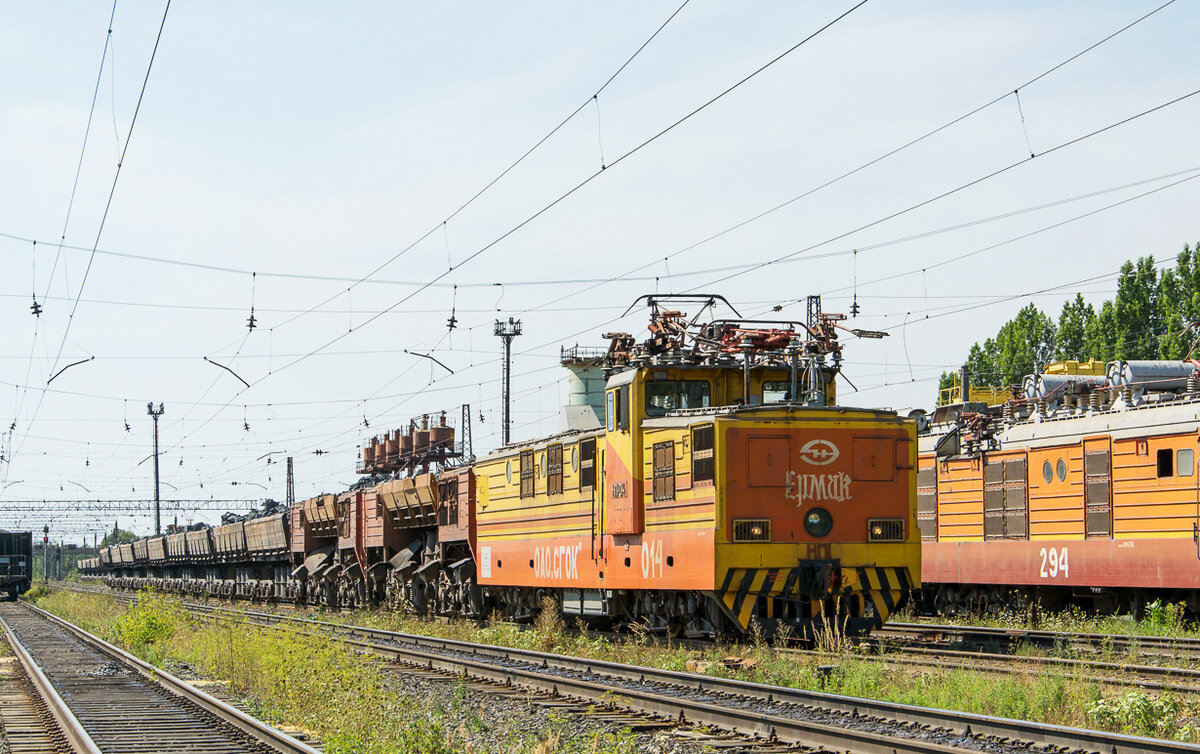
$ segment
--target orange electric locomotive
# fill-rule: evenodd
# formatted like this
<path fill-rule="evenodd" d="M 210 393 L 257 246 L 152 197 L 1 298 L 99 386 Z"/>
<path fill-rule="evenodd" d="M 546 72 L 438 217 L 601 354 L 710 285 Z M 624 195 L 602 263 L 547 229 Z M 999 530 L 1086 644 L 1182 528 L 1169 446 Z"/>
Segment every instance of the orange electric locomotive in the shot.
<path fill-rule="evenodd" d="M 929 609 L 948 614 L 1081 604 L 1102 611 L 1140 612 L 1149 601 L 1185 602 L 1190 612 L 1200 612 L 1200 475 L 1196 459 L 1200 441 L 1200 363 L 1193 361 L 1112 361 L 1049 364 L 1044 374 L 1027 376 L 1013 396 L 970 389 L 965 368 L 959 398 L 921 419 L 918 489 L 919 526 L 923 541 L 924 599 Z"/>
<path fill-rule="evenodd" d="M 914 422 L 890 412 L 836 406 L 835 378 L 841 364 L 840 315 L 822 314 L 818 297 L 810 297 L 807 322 L 753 322 L 741 318 L 700 321 L 724 300 L 717 296 L 648 296 L 650 337 L 641 342 L 627 333 L 608 334 L 608 349 L 563 349 L 572 405 L 564 409 L 558 434 L 507 445 L 477 460 L 470 454 L 468 416 L 433 415 L 370 442 L 363 450 L 362 480 L 352 490 L 299 502 L 290 512 L 290 564 L 274 594 L 301 602 L 346 605 L 384 603 L 423 613 L 530 620 L 549 598 L 566 615 L 617 625 L 638 623 L 653 632 L 699 636 L 760 628 L 769 635 L 784 626 L 802 637 L 824 627 L 860 634 L 882 624 L 920 582 L 920 538 L 916 523 L 916 431 Z M 665 307 L 683 302 L 701 307 L 695 318 Z"/>

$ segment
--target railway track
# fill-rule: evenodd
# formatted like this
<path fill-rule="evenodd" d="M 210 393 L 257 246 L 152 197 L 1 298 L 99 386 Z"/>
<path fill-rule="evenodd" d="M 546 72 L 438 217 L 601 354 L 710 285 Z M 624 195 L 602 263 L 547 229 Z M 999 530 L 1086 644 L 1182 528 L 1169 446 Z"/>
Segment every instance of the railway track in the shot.
<path fill-rule="evenodd" d="M 9 754 L 41 754 L 45 752 L 70 752 L 71 748 L 58 725 L 44 697 L 38 692 L 15 647 L 10 647 L 4 634 L 0 631 L 0 751 Z"/>
<path fill-rule="evenodd" d="M 416 672 L 462 676 L 503 689 L 522 688 L 568 700 L 621 708 L 634 713 L 731 731 L 766 742 L 872 754 L 944 754 L 960 751 L 984 751 L 999 754 L 1038 752 L 1102 752 L 1106 754 L 1177 754 L 1200 751 L 1196 745 L 941 710 L 751 683 L 744 681 L 542 653 L 326 622 L 309 618 L 185 602 L 186 609 L 214 620 L 239 621 L 327 634 L 359 649 L 394 661 Z"/>
<path fill-rule="evenodd" d="M 29 698 L 33 707 L 43 706 L 53 721 L 42 726 L 54 746 L 30 751 L 61 751 L 81 754 L 185 751 L 200 754 L 239 754 L 246 752 L 312 754 L 318 751 L 54 616 L 24 603 L 0 603 L 0 621 L 23 672 L 37 693 Z M 11 744 L 14 730 L 5 717 L 5 730 Z"/>
<path fill-rule="evenodd" d="M 1044 630 L 1001 628 L 919 623 L 890 623 L 872 634 L 875 639 L 895 638 L 907 642 L 909 646 L 933 643 L 965 646 L 1013 649 L 1020 645 L 1051 649 L 1066 649 L 1078 654 L 1123 653 L 1177 661 L 1184 659 L 1200 664 L 1200 639 L 1181 637 L 1166 637 L 1064 632 Z"/>
<path fill-rule="evenodd" d="M 1043 669 L 1069 673 L 1078 680 L 1110 685 L 1135 686 L 1151 691 L 1190 694 L 1200 694 L 1200 669 L 1158 665 L 1149 665 L 1073 658 L 1015 655 L 1008 653 L 957 650 L 923 646 L 905 645 L 890 648 L 877 654 L 855 655 L 860 659 L 900 664 L 937 669 L 958 668 L 999 675 L 1021 675 Z"/>
<path fill-rule="evenodd" d="M 961 627 L 939 625 L 933 633 L 908 630 L 923 624 L 902 624 L 902 629 L 891 633 L 887 627 L 879 631 L 866 642 L 876 652 L 856 654 L 855 659 L 939 670 L 956 668 L 1000 676 L 1026 674 L 1041 669 L 1070 673 L 1077 679 L 1112 686 L 1139 687 L 1149 691 L 1200 695 L 1200 668 L 1116 662 L 1075 657 L 1016 656 L 1009 652 L 949 649 L 947 644 L 962 645 L 970 643 L 954 635 Z M 777 651 L 837 660 L 841 654 L 794 648 L 777 648 Z M 710 641 L 676 640 L 679 646 L 704 650 L 713 648 Z M 72 590 L 110 595 L 124 600 L 128 597 L 104 590 L 61 585 Z M 600 631 L 596 635 L 609 636 L 616 642 L 628 637 L 622 634 Z M 1162 659 L 1176 659 L 1167 653 L 1154 652 L 1152 656 Z M 996 647 L 1001 642 L 993 639 L 978 645 Z M 281 605 L 296 614 L 306 613 L 304 609 Z M 1014 639 L 1008 649 L 1013 649 L 1020 639 Z M 1131 645 L 1126 650 L 1138 648 Z"/>

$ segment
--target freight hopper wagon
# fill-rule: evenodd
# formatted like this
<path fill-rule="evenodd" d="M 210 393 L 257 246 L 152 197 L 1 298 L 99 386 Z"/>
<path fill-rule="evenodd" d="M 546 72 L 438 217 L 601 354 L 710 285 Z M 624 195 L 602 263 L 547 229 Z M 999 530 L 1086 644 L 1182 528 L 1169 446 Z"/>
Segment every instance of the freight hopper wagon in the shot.
<path fill-rule="evenodd" d="M 145 587 L 188 594 L 246 598 L 266 601 L 293 600 L 295 586 L 289 577 L 288 558 L 289 528 L 285 512 L 209 527 L 173 531 L 165 535 L 140 539 L 128 544 L 101 548 L 99 557 L 80 562 L 80 570 L 86 577 L 103 576 L 108 584 L 117 588 L 138 589 Z"/>
<path fill-rule="evenodd" d="M 18 595 L 28 590 L 31 584 L 32 572 L 32 532 L 12 532 L 0 530 L 0 595 L 14 601 Z"/>
<path fill-rule="evenodd" d="M 478 615 L 482 611 L 468 537 L 473 482 L 469 406 L 462 406 L 457 428 L 445 412 L 425 415 L 410 422 L 409 426 L 372 439 L 362 450 L 362 462 L 357 471 L 364 477 L 346 493 L 318 495 L 293 507 L 291 511 L 291 563 L 299 600 L 307 603 L 346 606 L 381 604 L 427 614 Z"/>
<path fill-rule="evenodd" d="M 1030 375 L 1012 400 L 994 408 L 982 403 L 958 403 L 938 408 L 922 425 L 918 481 L 919 521 L 923 547 L 924 603 L 945 615 L 1079 602 L 1103 611 L 1140 611 L 1148 600 L 1184 601 L 1192 613 L 1200 612 L 1200 376 L 1196 362 L 1132 361 L 1109 363 L 1102 374 L 1067 374 L 1066 365 L 1051 365 L 1057 374 Z"/>

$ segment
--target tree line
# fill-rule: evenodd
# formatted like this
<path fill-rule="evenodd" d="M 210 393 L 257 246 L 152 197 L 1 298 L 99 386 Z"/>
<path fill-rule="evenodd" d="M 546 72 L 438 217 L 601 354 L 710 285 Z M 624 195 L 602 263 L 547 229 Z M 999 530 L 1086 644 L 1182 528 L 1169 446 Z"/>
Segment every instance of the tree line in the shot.
<path fill-rule="evenodd" d="M 1017 385 L 1025 375 L 1038 373 L 1047 364 L 1055 361 L 1096 359 L 1102 361 L 1152 359 L 1179 360 L 1187 357 L 1197 335 L 1188 326 L 1200 320 L 1200 244 L 1184 246 L 1173 267 L 1160 270 L 1152 255 L 1125 262 L 1119 271 L 1116 296 L 1095 308 L 1079 294 L 1065 302 L 1056 320 L 1031 303 L 1000 328 L 996 335 L 972 346 L 965 362 L 973 384 L 998 386 Z M 938 392 L 954 385 L 954 372 L 942 372 Z"/>

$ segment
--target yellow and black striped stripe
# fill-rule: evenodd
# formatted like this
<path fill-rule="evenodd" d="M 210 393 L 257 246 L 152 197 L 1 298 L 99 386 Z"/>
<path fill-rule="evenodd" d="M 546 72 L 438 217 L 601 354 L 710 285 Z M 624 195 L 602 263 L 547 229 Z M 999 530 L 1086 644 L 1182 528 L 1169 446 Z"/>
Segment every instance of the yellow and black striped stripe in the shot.
<path fill-rule="evenodd" d="M 741 568 L 729 569 L 716 595 L 728 613 L 744 631 L 748 627 L 758 598 L 767 596 L 767 612 L 771 611 L 775 600 L 799 600 L 798 594 L 794 594 L 802 568 Z M 896 610 L 901 609 L 907 601 L 911 585 L 904 567 L 859 567 L 854 569 L 858 584 L 847 584 L 842 591 L 842 597 L 861 595 L 864 604 L 869 604 L 873 625 L 877 628 L 882 626 Z M 802 605 L 808 614 L 804 616 L 810 618 L 819 610 L 818 603 L 806 602 Z"/>
<path fill-rule="evenodd" d="M 911 586 L 905 568 L 889 567 L 858 567 L 856 569 L 860 586 L 859 590 L 873 607 L 874 619 L 874 628 L 880 628 L 889 619 L 891 615 L 906 605 Z"/>

